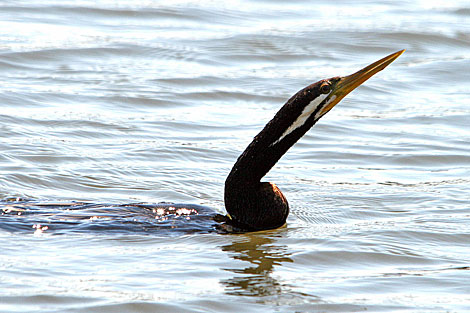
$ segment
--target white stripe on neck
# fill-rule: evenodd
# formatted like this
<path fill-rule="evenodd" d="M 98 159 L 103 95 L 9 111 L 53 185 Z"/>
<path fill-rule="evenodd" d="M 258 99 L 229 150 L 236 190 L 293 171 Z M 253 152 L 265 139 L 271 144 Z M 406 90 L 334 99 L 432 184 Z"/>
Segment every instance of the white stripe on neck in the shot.
<path fill-rule="evenodd" d="M 285 130 L 281 137 L 271 144 L 270 146 L 272 146 L 276 144 L 286 137 L 288 135 L 298 128 L 304 125 L 307 120 L 311 115 L 317 108 L 329 95 L 330 94 L 321 94 L 307 105 L 308 106 L 305 106 L 302 112 L 298 118 Z"/>

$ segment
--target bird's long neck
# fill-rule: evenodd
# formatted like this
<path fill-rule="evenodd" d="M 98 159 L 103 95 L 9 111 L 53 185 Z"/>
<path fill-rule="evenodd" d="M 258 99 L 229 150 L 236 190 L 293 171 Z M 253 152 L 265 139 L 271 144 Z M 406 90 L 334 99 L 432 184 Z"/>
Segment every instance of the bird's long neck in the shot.
<path fill-rule="evenodd" d="M 313 117 L 307 118 L 303 121 L 299 122 L 299 117 L 302 113 L 305 103 L 308 99 L 304 94 L 306 87 L 289 99 L 286 103 L 277 113 L 274 117 L 253 140 L 239 157 L 227 178 L 227 182 L 234 180 L 238 182 L 253 183 L 258 183 L 290 148 L 314 125 L 315 121 Z M 297 127 L 291 127 L 297 124 Z"/>
<path fill-rule="evenodd" d="M 315 120 L 308 117 L 304 119 L 300 118 L 309 99 L 302 89 L 288 101 L 248 146 L 238 159 L 227 178 L 225 184 L 225 203 L 226 209 L 234 222 L 249 230 L 277 228 L 285 223 L 289 210 L 287 200 L 275 184 L 267 183 L 262 183 L 261 180 L 286 152 L 293 145 L 314 125 Z"/>

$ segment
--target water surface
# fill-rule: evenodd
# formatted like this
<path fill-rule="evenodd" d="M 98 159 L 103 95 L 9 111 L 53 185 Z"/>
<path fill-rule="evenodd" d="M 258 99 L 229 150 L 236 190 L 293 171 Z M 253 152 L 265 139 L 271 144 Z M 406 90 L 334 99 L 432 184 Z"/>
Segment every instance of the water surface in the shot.
<path fill-rule="evenodd" d="M 470 311 L 470 195 L 470 113 L 470 7 L 467 1 L 378 1 L 340 2 L 278 1 L 174 1 L 169 4 L 147 1 L 17 1 L 2 1 L 0 9 L 0 199 L 22 198 L 37 201 L 79 201 L 111 204 L 172 202 L 205 205 L 223 215 L 223 182 L 239 154 L 290 96 L 308 84 L 327 77 L 351 74 L 366 65 L 400 49 L 408 49 L 398 60 L 349 95 L 288 152 L 266 178 L 281 187 L 292 208 L 285 228 L 257 233 L 224 235 L 207 233 L 169 235 L 131 223 L 122 227 L 123 219 L 109 220 L 111 232 L 101 229 L 81 231 L 72 225 L 59 229 L 19 218 L 16 225 L 0 230 L 0 312 L 240 312 L 240 308 L 248 312 L 461 312 Z"/>

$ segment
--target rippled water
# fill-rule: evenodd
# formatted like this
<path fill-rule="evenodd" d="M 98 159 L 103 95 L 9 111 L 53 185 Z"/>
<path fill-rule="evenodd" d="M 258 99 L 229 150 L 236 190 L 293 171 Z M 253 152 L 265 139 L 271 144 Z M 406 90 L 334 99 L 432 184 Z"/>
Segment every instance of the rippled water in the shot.
<path fill-rule="evenodd" d="M 18 217 L 17 222 L 0 228 L 0 312 L 203 312 L 377 312 L 461 312 L 470 311 L 470 128 L 470 7 L 468 1 L 355 1 L 324 2 L 310 1 L 173 1 L 167 4 L 150 1 L 1 1 L 0 5 L 0 199 L 20 198 L 36 201 L 80 201 L 117 204 L 169 201 L 209 206 L 223 215 L 223 182 L 232 165 L 248 143 L 293 93 L 322 78 L 349 74 L 396 50 L 407 49 L 406 53 L 343 100 L 289 151 L 265 179 L 276 182 L 289 200 L 291 211 L 286 228 L 256 233 L 224 235 L 214 233 L 169 235 L 131 223 L 123 226 L 119 214 L 108 223 L 113 232 L 89 228 L 83 231 L 71 225 L 59 230 Z M 3 226 L 12 214 L 2 215 Z"/>

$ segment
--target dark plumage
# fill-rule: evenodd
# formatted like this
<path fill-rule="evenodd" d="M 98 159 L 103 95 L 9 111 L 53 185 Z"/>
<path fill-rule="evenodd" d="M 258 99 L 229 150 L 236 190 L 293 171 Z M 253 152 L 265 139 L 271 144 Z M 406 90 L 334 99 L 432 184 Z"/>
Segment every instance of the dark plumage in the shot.
<path fill-rule="evenodd" d="M 275 116 L 253 140 L 239 157 L 228 176 L 225 183 L 225 206 L 233 225 L 238 228 L 250 231 L 277 228 L 284 224 L 289 213 L 289 206 L 285 197 L 275 184 L 260 181 L 278 161 L 314 124 L 346 95 L 373 75 L 384 68 L 405 51 L 402 50 L 388 56 L 349 76 L 325 79 L 304 88 L 291 97 Z"/>

